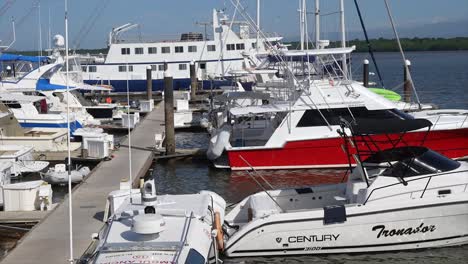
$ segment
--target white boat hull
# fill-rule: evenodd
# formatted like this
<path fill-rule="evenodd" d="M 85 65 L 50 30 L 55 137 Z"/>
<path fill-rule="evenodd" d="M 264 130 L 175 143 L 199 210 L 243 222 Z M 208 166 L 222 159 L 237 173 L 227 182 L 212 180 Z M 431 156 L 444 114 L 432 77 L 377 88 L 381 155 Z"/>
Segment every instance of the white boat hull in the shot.
<path fill-rule="evenodd" d="M 237 233 L 228 240 L 226 254 L 230 257 L 310 254 L 351 253 L 405 250 L 414 249 L 453 246 L 468 243 L 468 200 L 462 201 L 449 201 L 438 204 L 416 205 L 403 208 L 393 207 L 393 209 L 375 208 L 364 206 L 347 207 L 347 218 L 346 222 L 324 225 L 323 210 L 319 209 L 314 211 L 280 214 L 271 216 L 251 223 L 256 228 L 250 228 L 241 234 Z"/>

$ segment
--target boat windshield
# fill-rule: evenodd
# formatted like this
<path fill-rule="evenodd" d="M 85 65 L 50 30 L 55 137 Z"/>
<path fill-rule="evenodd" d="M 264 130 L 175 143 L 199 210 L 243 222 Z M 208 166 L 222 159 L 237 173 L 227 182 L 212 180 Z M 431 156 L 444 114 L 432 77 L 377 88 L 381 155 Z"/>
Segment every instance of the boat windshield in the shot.
<path fill-rule="evenodd" d="M 454 170 L 462 165 L 458 162 L 450 159 L 438 153 L 428 149 L 423 154 L 416 157 L 411 157 L 397 162 L 383 172 L 383 176 L 402 177 L 407 177 L 430 174 L 444 172 Z"/>

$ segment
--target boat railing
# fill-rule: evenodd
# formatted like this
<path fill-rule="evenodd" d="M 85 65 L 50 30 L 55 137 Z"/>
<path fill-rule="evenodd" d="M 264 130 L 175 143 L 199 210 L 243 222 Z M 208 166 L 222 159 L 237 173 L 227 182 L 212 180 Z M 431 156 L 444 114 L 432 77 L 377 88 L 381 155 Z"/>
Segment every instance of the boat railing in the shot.
<path fill-rule="evenodd" d="M 453 174 L 466 173 L 468 172 L 468 170 L 462 170 L 460 171 L 450 171 L 427 176 L 409 180 L 403 180 L 400 182 L 387 185 L 379 187 L 372 189 L 371 193 L 369 194 L 363 204 L 364 205 L 366 205 L 369 201 L 372 195 L 379 190 L 385 189 L 388 188 L 399 185 L 403 185 L 406 186 L 410 182 L 418 181 L 422 180 L 427 179 L 427 183 L 422 191 L 420 198 L 423 198 L 425 193 L 428 188 L 432 178 L 442 176 L 449 174 Z M 453 186 L 465 186 L 464 192 L 466 192 L 468 183 L 465 183 L 461 184 L 457 184 Z"/>

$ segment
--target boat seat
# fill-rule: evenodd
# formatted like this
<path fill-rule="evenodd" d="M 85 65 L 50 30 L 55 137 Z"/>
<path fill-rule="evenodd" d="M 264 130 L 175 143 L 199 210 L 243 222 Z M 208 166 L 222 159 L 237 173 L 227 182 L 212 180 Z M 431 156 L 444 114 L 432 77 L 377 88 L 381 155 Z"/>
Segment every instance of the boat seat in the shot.
<path fill-rule="evenodd" d="M 365 191 L 367 187 L 367 184 L 361 180 L 359 179 L 355 179 L 353 180 L 348 181 L 346 188 L 346 196 L 348 200 L 349 203 L 357 203 L 358 198 L 360 190 L 364 189 Z"/>
<path fill-rule="evenodd" d="M 269 216 L 269 215 L 281 213 L 281 209 L 278 206 L 266 193 L 262 192 L 254 195 L 250 197 L 248 203 L 248 207 L 251 211 L 252 216 L 252 220 Z"/>

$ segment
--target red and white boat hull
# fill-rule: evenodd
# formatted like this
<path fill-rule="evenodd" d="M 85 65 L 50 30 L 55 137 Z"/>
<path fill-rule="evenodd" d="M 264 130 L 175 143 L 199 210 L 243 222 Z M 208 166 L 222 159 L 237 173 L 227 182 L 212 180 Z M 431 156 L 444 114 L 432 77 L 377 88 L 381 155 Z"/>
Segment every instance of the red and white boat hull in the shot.
<path fill-rule="evenodd" d="M 231 148 L 227 150 L 229 165 L 232 170 L 243 170 L 252 168 L 259 169 L 291 169 L 314 168 L 344 168 L 349 166 L 348 157 L 342 148 L 344 142 L 342 137 L 335 137 L 305 140 L 295 141 L 287 141 L 282 148 L 261 148 L 257 147 L 253 148 Z M 445 130 L 421 131 L 409 132 L 404 135 L 402 140 L 398 146 L 410 145 L 411 146 L 423 145 L 453 159 L 460 159 L 468 157 L 468 128 L 461 129 Z M 382 135 L 371 136 L 379 145 L 379 149 L 386 149 L 391 147 L 386 136 Z M 396 139 L 400 136 L 396 134 L 391 136 L 392 139 Z"/>

